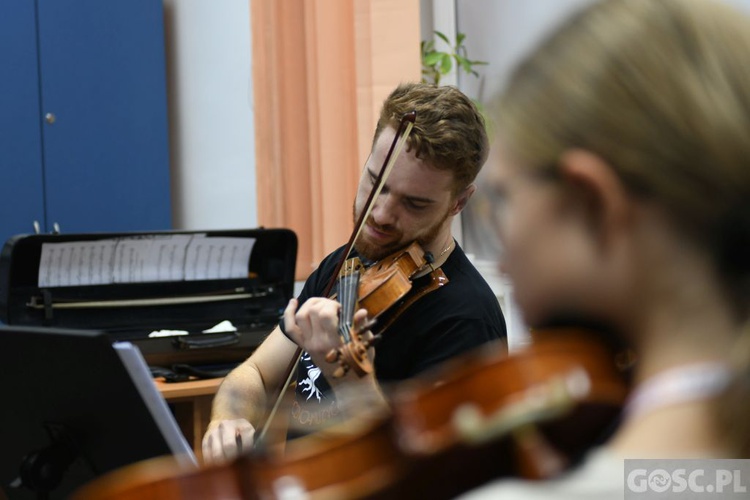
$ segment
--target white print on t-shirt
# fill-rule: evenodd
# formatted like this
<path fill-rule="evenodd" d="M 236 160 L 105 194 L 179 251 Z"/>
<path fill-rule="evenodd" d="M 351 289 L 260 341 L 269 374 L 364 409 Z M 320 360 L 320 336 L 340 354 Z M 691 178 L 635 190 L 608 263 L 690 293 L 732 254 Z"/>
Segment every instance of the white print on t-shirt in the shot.
<path fill-rule="evenodd" d="M 320 376 L 322 372 L 320 368 L 315 365 L 312 361 L 309 353 L 305 352 L 300 359 L 307 370 L 307 378 L 300 381 L 300 385 L 308 386 L 306 388 L 302 388 L 301 393 L 310 392 L 306 399 L 308 400 L 314 396 L 315 396 L 319 402 L 321 400 L 322 392 L 317 387 L 315 382 Z"/>

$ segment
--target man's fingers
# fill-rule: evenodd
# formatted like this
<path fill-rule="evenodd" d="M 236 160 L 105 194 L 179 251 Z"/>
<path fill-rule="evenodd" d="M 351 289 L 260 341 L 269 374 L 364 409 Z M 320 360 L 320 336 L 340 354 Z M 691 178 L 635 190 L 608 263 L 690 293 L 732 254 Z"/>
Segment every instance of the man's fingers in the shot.
<path fill-rule="evenodd" d="M 231 428 L 223 428 L 220 436 L 221 442 L 221 448 L 224 460 L 230 460 L 236 457 L 237 453 L 237 437 L 239 434 L 239 429 L 233 427 Z"/>
<path fill-rule="evenodd" d="M 377 320 L 373 318 L 369 318 L 367 310 L 363 309 L 359 309 L 355 314 L 353 318 L 354 323 L 357 327 L 358 331 L 365 331 L 370 329 L 376 324 Z"/>
<path fill-rule="evenodd" d="M 331 338 L 338 339 L 338 328 L 340 304 L 332 300 L 323 298 L 311 298 L 304 303 L 293 316 L 288 307 L 285 313 L 285 328 L 292 339 L 300 346 L 308 350 L 329 344 Z"/>
<path fill-rule="evenodd" d="M 249 422 L 242 420 L 235 420 L 221 422 L 207 433 L 203 440 L 202 446 L 204 462 L 208 464 L 225 462 L 233 459 L 244 450 L 248 450 L 252 448 L 255 430 Z"/>
<path fill-rule="evenodd" d="M 218 428 L 211 431 L 204 436 L 202 447 L 203 461 L 207 464 L 219 463 L 224 458 L 224 454 L 222 449 L 221 440 Z"/>
<path fill-rule="evenodd" d="M 241 454 L 243 450 L 243 441 L 241 433 L 240 433 L 238 429 L 235 433 L 235 441 L 237 448 L 237 454 Z"/>
<path fill-rule="evenodd" d="M 237 430 L 235 434 L 235 443 L 237 447 L 237 453 L 238 455 L 251 450 L 254 444 L 254 439 L 255 429 L 251 427 L 249 428 L 245 427 Z"/>

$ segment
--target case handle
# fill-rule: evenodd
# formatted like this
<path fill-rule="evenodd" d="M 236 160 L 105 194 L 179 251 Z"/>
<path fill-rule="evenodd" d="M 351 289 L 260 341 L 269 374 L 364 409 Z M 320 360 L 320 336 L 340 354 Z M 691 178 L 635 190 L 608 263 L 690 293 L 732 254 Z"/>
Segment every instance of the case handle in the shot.
<path fill-rule="evenodd" d="M 192 335 L 175 337 L 173 341 L 176 346 L 181 350 L 200 349 L 206 349 L 233 345 L 239 343 L 240 337 L 237 332 L 230 332 L 228 333 L 203 335 Z"/>

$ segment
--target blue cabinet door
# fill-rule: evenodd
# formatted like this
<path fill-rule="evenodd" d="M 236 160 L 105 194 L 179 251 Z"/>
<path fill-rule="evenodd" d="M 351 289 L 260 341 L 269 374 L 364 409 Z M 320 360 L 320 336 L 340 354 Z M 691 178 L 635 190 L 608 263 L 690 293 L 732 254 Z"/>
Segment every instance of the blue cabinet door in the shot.
<path fill-rule="evenodd" d="M 171 228 L 171 215 L 163 15 L 162 0 L 37 0 L 41 107 L 44 175 L 48 230 L 57 222 L 63 232 L 133 231 Z"/>
<path fill-rule="evenodd" d="M 42 231 L 50 231 L 56 222 L 64 232 L 133 231 L 171 228 L 171 210 L 162 0 L 13 0 L 0 2 L 0 243 L 13 234 L 33 232 L 33 221 L 39 221 Z"/>
<path fill-rule="evenodd" d="M 33 221 L 45 224 L 42 170 L 42 157 L 37 55 L 35 2 L 23 1 L 0 1 L 0 245 L 12 234 L 33 232 Z"/>

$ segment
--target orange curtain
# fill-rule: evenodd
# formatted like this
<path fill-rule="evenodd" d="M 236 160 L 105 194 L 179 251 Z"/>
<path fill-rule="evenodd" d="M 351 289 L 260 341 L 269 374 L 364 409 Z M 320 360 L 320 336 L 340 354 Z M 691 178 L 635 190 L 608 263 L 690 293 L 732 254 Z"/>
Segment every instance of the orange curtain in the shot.
<path fill-rule="evenodd" d="M 291 228 L 299 238 L 297 279 L 305 279 L 326 254 L 347 241 L 352 229 L 352 205 L 360 172 L 370 150 L 371 141 L 381 102 L 398 83 L 420 79 L 419 28 L 419 0 L 250 0 L 252 27 L 258 221 L 262 226 Z"/>

